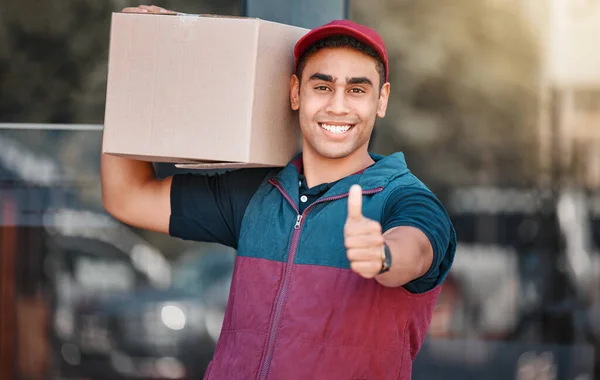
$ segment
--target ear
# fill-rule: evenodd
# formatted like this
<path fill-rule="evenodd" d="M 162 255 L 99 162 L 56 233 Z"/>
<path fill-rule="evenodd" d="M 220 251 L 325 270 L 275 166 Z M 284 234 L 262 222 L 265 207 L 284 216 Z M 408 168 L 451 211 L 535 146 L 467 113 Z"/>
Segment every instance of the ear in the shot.
<path fill-rule="evenodd" d="M 387 108 L 390 92 L 390 86 L 391 86 L 389 82 L 386 82 L 382 87 L 380 91 L 380 94 L 378 102 L 377 117 L 382 118 L 385 116 Z"/>
<path fill-rule="evenodd" d="M 294 74 L 291 78 L 290 83 L 290 98 L 291 106 L 292 110 L 297 111 L 299 108 L 299 101 L 300 81 L 298 77 Z"/>

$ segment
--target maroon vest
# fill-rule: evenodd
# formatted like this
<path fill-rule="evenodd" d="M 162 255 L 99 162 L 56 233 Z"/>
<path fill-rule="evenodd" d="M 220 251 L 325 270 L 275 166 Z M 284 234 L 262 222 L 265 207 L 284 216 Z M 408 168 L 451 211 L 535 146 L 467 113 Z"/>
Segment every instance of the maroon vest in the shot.
<path fill-rule="evenodd" d="M 287 380 L 333 379 L 346 380 L 400 380 L 411 379 L 412 363 L 424 340 L 441 286 L 422 294 L 411 294 L 403 288 L 385 288 L 373 280 L 366 280 L 350 271 L 327 267 L 297 266 L 293 268 L 271 351 L 268 370 L 264 370 L 272 325 L 275 321 L 276 305 L 286 264 L 238 256 L 230 299 L 217 349 L 205 377 L 206 380 L 252 379 Z"/>

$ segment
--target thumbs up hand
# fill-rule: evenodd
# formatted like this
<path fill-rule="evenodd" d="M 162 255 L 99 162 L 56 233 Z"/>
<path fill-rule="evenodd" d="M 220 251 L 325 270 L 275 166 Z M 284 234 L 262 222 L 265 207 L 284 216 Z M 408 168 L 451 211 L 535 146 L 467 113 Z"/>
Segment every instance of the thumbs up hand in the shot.
<path fill-rule="evenodd" d="M 344 240 L 351 269 L 356 273 L 365 278 L 369 279 L 374 277 L 379 273 L 382 268 L 384 260 L 383 253 L 383 246 L 384 240 L 381 225 L 377 221 L 371 220 L 363 216 L 362 211 L 362 191 L 361 187 L 357 185 L 353 185 L 350 190 L 348 198 L 348 214 L 344 229 Z"/>

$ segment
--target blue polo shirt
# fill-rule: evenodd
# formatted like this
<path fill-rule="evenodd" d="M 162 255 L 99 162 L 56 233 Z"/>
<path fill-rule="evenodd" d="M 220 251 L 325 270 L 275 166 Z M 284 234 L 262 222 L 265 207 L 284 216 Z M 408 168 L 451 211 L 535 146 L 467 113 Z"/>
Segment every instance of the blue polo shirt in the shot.
<path fill-rule="evenodd" d="M 271 169 L 259 168 L 236 170 L 220 174 L 207 175 L 199 174 L 186 174 L 174 176 L 171 189 L 171 213 L 169 231 L 170 235 L 187 240 L 214 242 L 236 248 L 245 211 L 252 197 Z M 434 257 L 432 265 L 426 274 L 404 286 L 411 293 L 421 293 L 432 289 L 443 282 L 454 258 L 447 253 L 449 244 L 454 244 L 452 233 L 452 224 L 444 207 L 431 191 L 418 187 L 403 187 L 395 190 L 390 196 L 385 206 L 382 221 L 382 228 L 384 232 L 396 226 L 410 226 L 420 229 L 428 238 L 433 248 Z M 301 212 L 313 202 L 320 198 L 335 183 L 327 183 L 308 188 L 304 177 L 300 174 L 298 203 Z"/>

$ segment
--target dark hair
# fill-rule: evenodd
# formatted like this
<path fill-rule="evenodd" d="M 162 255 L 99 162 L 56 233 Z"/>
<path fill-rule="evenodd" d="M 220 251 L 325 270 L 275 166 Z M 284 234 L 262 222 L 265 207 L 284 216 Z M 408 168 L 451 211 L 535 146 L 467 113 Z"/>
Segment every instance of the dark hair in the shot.
<path fill-rule="evenodd" d="M 321 39 L 309 46 L 299 59 L 295 75 L 301 80 L 301 75 L 306 64 L 308 58 L 320 50 L 326 48 L 351 48 L 368 55 L 376 59 L 376 69 L 380 77 L 379 89 L 381 89 L 385 81 L 385 66 L 381 58 L 374 48 L 352 37 L 341 35 L 336 35 Z"/>

